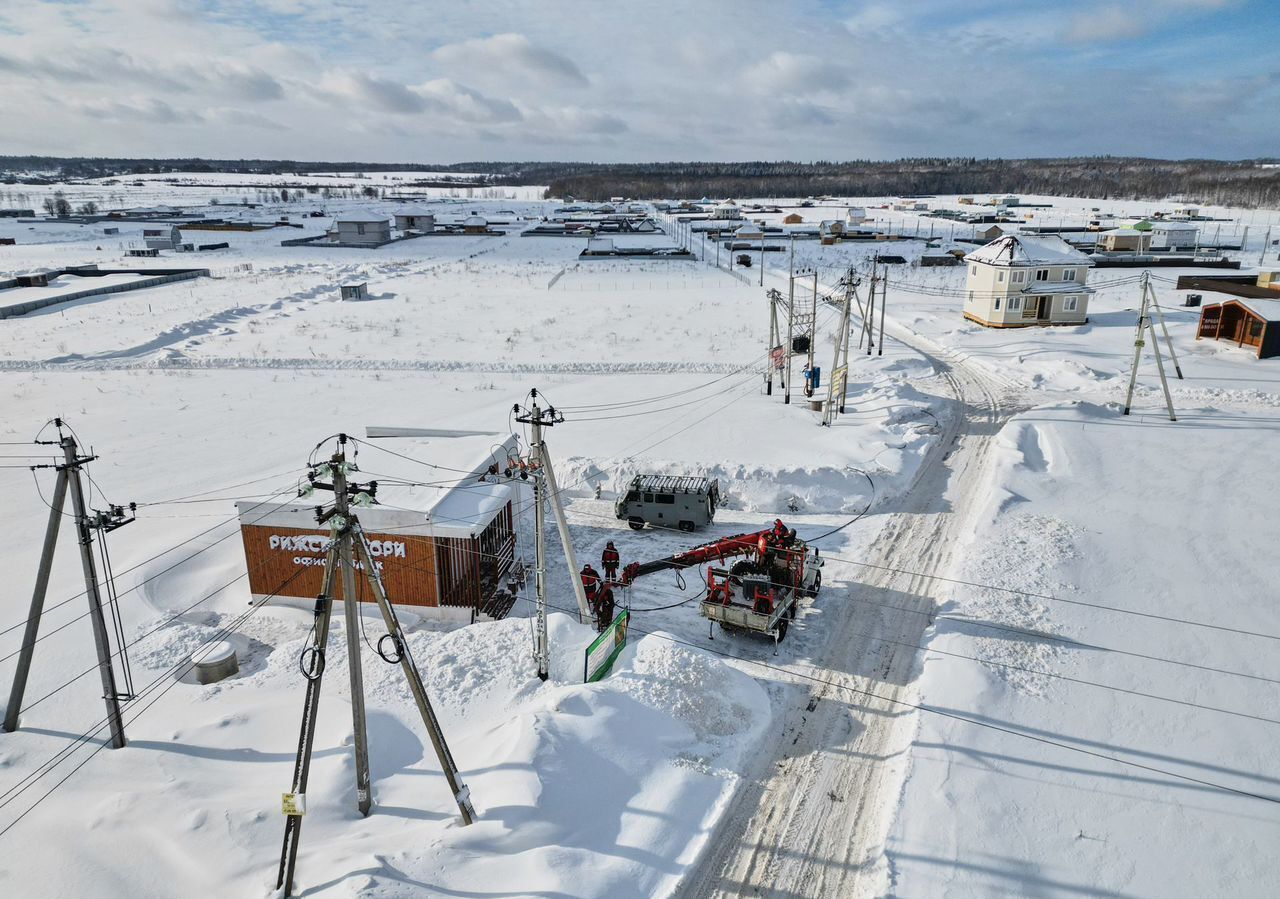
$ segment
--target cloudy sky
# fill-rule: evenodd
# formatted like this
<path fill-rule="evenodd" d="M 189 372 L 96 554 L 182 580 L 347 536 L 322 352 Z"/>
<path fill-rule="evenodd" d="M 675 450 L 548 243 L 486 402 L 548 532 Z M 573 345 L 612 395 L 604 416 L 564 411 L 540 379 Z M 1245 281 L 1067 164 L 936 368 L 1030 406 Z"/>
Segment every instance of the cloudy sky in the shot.
<path fill-rule="evenodd" d="M 1280 17 L 1274 0 L 1150 0 L 1046 2 L 899 0 L 895 2 L 655 0 L 482 0 L 0 0 L 0 154 L 251 157 L 365 161 L 854 159 L 931 155 L 1042 156 L 1097 154 L 1235 158 L 1280 154 Z"/>

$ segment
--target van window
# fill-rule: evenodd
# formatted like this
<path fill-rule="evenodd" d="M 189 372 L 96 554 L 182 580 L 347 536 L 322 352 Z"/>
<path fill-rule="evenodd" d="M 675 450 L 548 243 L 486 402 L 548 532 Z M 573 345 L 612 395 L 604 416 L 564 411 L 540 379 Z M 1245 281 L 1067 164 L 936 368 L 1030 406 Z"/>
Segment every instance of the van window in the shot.
<path fill-rule="evenodd" d="M 640 492 L 633 490 L 628 492 L 625 498 L 625 502 L 632 502 L 639 501 L 640 497 Z"/>
<path fill-rule="evenodd" d="M 654 494 L 646 492 L 643 497 L 643 502 L 650 503 L 654 502 Z"/>
<path fill-rule="evenodd" d="M 655 497 L 655 502 L 659 504 L 666 504 L 670 505 L 675 503 L 675 499 L 674 495 L 657 494 Z"/>

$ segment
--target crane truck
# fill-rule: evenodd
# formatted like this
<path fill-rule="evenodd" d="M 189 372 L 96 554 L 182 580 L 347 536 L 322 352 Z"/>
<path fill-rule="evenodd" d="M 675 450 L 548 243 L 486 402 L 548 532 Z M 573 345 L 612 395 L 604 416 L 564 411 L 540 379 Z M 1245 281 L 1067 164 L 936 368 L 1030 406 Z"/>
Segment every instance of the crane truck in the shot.
<path fill-rule="evenodd" d="M 726 632 L 749 632 L 773 637 L 775 645 L 785 638 L 791 620 L 796 617 L 798 601 L 803 596 L 816 597 L 821 587 L 823 561 L 818 550 L 796 537 L 794 529 L 787 530 L 778 519 L 772 528 L 721 538 L 664 558 L 642 563 L 632 562 L 623 569 L 621 583 L 629 587 L 637 578 L 663 570 L 679 570 L 706 564 L 706 592 L 700 603 L 700 614 L 709 620 L 709 630 L 717 622 Z M 738 558 L 727 569 L 722 566 L 730 558 Z"/>

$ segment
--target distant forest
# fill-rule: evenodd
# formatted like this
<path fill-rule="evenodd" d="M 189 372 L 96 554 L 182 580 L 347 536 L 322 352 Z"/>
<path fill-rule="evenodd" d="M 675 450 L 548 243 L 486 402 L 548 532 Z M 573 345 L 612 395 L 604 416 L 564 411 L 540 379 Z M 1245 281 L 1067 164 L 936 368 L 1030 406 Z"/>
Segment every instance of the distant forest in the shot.
<path fill-rule="evenodd" d="M 1039 159 L 919 158 L 890 161 L 685 163 L 470 162 L 447 164 L 333 162 L 260 160 L 73 158 L 0 155 L 0 175 L 8 184 L 176 172 L 217 172 L 278 175 L 341 171 L 354 172 L 422 171 L 446 175 L 431 182 L 476 183 L 462 174 L 483 173 L 485 186 L 548 185 L 547 195 L 595 202 L 617 196 L 644 198 L 867 196 L 1006 193 L 1080 196 L 1104 199 L 1161 199 L 1177 197 L 1202 203 L 1250 207 L 1280 207 L 1280 165 L 1277 160 L 1168 160 L 1110 156 Z"/>

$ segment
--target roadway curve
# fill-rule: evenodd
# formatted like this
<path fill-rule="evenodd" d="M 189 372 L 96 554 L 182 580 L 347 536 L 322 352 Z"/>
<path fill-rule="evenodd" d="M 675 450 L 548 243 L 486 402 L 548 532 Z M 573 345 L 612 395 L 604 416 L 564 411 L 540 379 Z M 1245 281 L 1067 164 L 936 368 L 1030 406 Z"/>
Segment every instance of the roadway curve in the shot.
<path fill-rule="evenodd" d="M 687 898 L 756 896 L 780 899 L 881 896 L 891 887 L 884 846 L 907 772 L 907 753 L 916 729 L 915 712 L 894 703 L 798 678 L 782 695 L 787 706 L 780 726 L 757 753 L 743 783 L 694 870 L 685 878 L 679 894 Z M 943 435 L 928 455 L 910 489 L 898 500 L 864 558 L 873 564 L 905 567 L 925 573 L 947 575 L 973 526 L 996 433 L 1019 410 L 1004 399 L 1005 389 L 971 365 L 919 346 L 919 341 L 903 333 L 902 338 L 931 360 L 951 395 L 954 413 L 943 419 Z M 825 641 L 811 662 L 784 664 L 790 671 L 893 699 L 915 701 L 920 652 L 911 646 L 923 643 L 935 606 L 931 581 L 827 560 L 830 588 L 821 605 L 830 624 Z"/>

